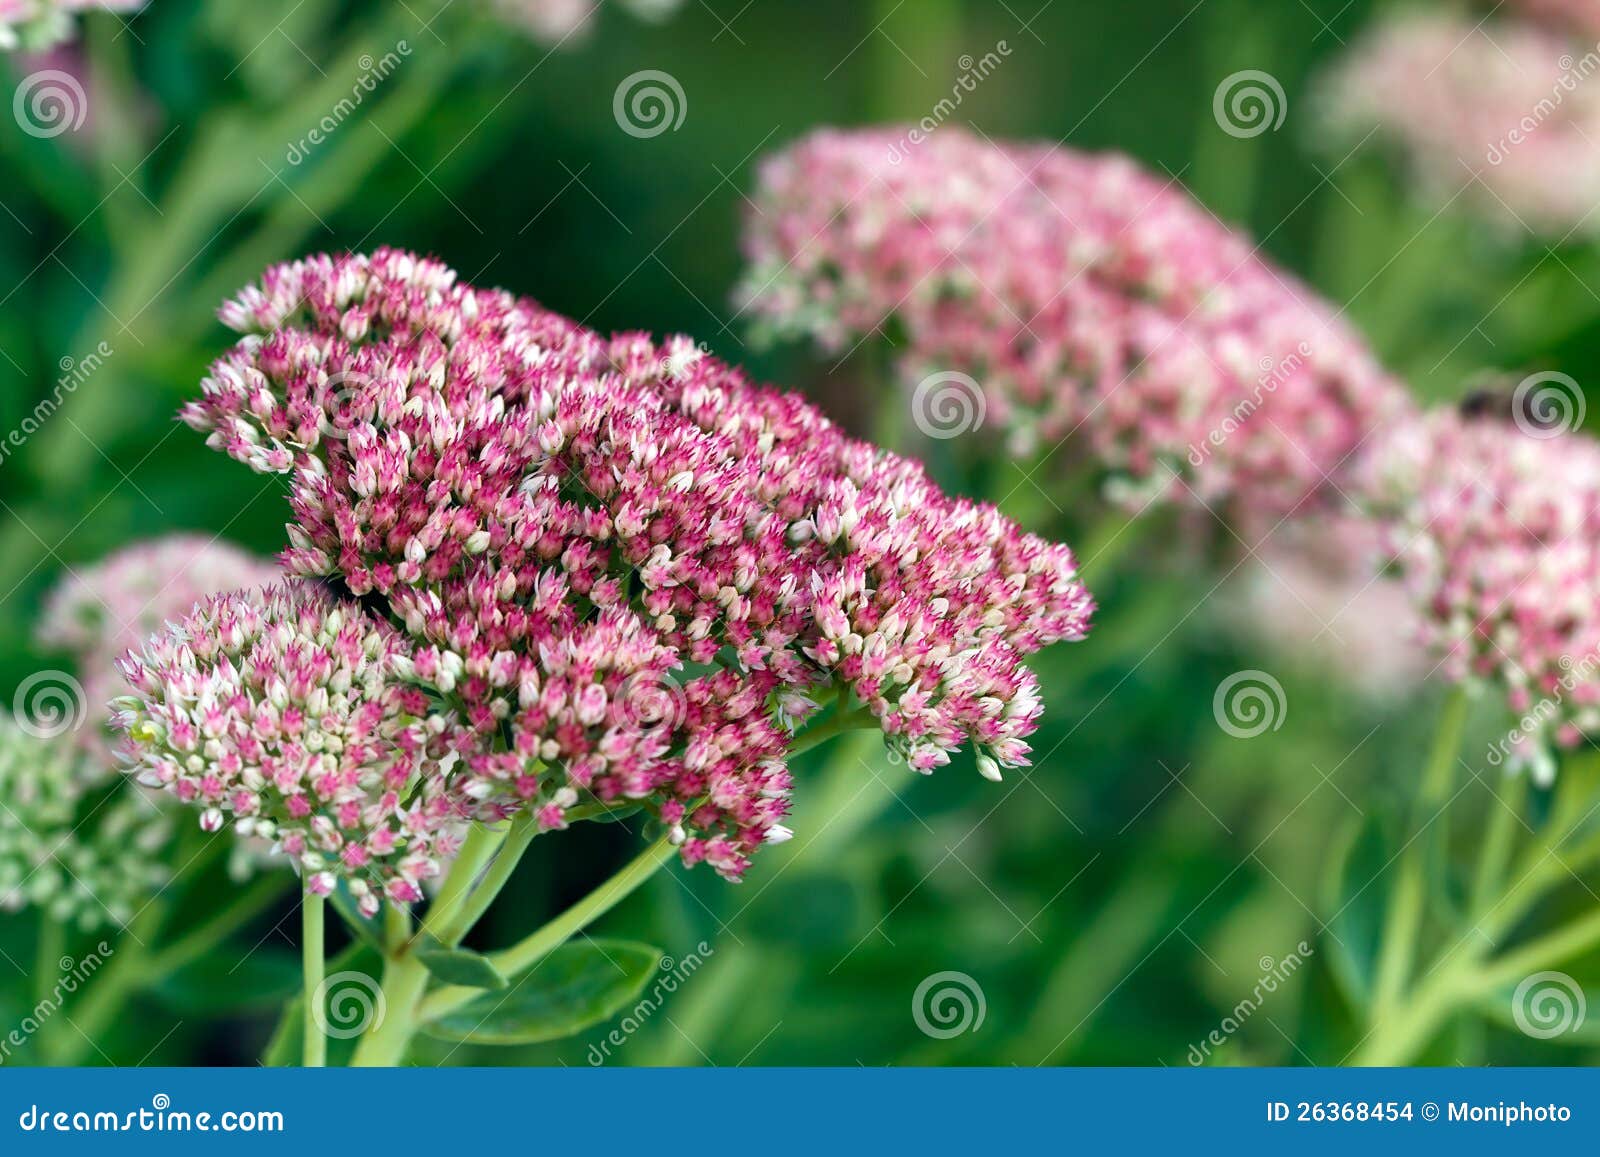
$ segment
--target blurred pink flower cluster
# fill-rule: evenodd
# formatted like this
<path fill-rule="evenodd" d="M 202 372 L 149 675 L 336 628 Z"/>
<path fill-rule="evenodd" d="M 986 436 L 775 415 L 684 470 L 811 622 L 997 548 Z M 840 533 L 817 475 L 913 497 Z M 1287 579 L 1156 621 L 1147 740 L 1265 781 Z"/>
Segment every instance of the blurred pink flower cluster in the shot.
<path fill-rule="evenodd" d="M 1593 210 L 1600 201 L 1600 53 L 1592 40 L 1577 41 L 1559 29 L 1512 18 L 1476 20 L 1468 14 L 1412 12 L 1383 21 L 1354 45 L 1324 84 L 1325 115 L 1343 142 L 1362 141 L 1375 134 L 1399 150 L 1426 198 L 1439 204 L 1460 201 L 1506 225 L 1560 238 L 1600 227 Z M 1600 24 L 1595 5 L 1524 4 L 1552 13 L 1558 7 L 1589 18 L 1591 38 Z"/>
<path fill-rule="evenodd" d="M 19 48 L 32 52 L 41 51 L 75 36 L 75 18 L 82 13 L 100 11 L 125 13 L 136 11 L 144 6 L 147 0 L 0 0 L 0 51 Z"/>
<path fill-rule="evenodd" d="M 259 587 L 281 579 L 281 572 L 268 560 L 258 558 L 224 542 L 199 535 L 178 533 L 134 544 L 93 565 L 69 571 L 48 597 L 36 635 L 42 646 L 71 652 L 84 691 L 87 713 L 95 726 L 83 729 L 84 740 L 110 757 L 110 749 L 103 725 L 111 699 L 126 690 L 116 671 L 116 658 L 171 621 L 176 621 L 208 595 Z"/>
<path fill-rule="evenodd" d="M 1568 29 L 1574 32 L 1594 36 L 1600 36 L 1600 3 L 1595 0 L 1508 0 L 1505 6 L 1508 10 L 1519 10 L 1530 18 L 1554 27 Z"/>
<path fill-rule="evenodd" d="M 1549 741 L 1568 748 L 1600 730 L 1600 548 L 1600 445 L 1585 436 L 1488 417 L 1467 417 L 1454 410 L 1440 410 L 1386 432 L 1368 461 L 1366 492 L 1382 532 L 1383 546 L 1418 611 L 1422 641 L 1449 680 L 1483 682 L 1504 687 L 1512 712 L 1523 717 L 1515 746 L 1543 772 L 1552 766 L 1538 754 Z"/>
<path fill-rule="evenodd" d="M 450 793 L 487 821 L 530 809 L 542 827 L 562 827 L 576 806 L 645 804 L 667 825 L 685 856 L 736 877 L 760 843 L 786 837 L 788 726 L 816 711 L 818 698 L 857 699 L 916 768 L 928 771 L 970 740 L 986 773 L 1024 762 L 1041 705 L 1024 656 L 1050 642 L 1083 636 L 1092 608 L 1069 549 L 1024 533 L 990 507 L 944 496 L 916 464 L 847 437 L 799 397 L 756 386 L 682 337 L 658 345 L 639 333 L 607 339 L 526 300 L 461 284 L 444 265 L 386 249 L 370 256 L 318 257 L 274 268 L 221 312 L 245 337 L 218 363 L 182 416 L 216 447 L 257 470 L 291 475 L 294 518 L 284 563 L 293 575 L 328 580 L 349 601 L 342 613 L 391 620 L 411 637 L 406 676 L 429 693 L 431 711 L 460 721 Z M 226 744 L 200 759 L 202 777 L 237 749 Z"/>
<path fill-rule="evenodd" d="M 1014 451 L 1087 457 L 1141 494 L 1155 492 L 1265 525 L 1318 504 L 1339 485 L 1353 452 L 1374 427 L 1407 409 L 1406 397 L 1332 308 L 1226 228 L 1182 189 L 1119 155 L 1084 154 L 1058 145 L 997 144 L 946 126 L 909 149 L 895 130 L 819 131 L 765 162 L 744 241 L 749 265 L 739 296 L 769 332 L 810 337 L 831 354 L 885 338 L 893 343 L 898 376 L 907 387 L 953 373 L 970 376 L 983 390 L 974 421 L 1004 428 Z"/>

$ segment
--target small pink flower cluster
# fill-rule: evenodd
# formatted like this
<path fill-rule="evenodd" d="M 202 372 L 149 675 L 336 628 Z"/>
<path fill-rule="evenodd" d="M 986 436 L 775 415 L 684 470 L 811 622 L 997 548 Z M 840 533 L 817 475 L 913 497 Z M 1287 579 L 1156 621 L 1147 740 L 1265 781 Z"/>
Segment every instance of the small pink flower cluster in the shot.
<path fill-rule="evenodd" d="M 1584 735 L 1600 733 L 1600 532 L 1600 445 L 1583 435 L 1533 429 L 1491 417 L 1466 417 L 1453 410 L 1441 410 L 1395 429 L 1374 446 L 1366 489 L 1381 524 L 1385 547 L 1420 613 L 1422 638 L 1448 679 L 1494 682 L 1505 686 L 1513 713 L 1527 714 L 1522 738 L 1536 745 L 1548 736 L 1564 748 L 1577 744 Z"/>
<path fill-rule="evenodd" d="M 447 773 L 457 756 L 453 721 L 409 681 L 412 659 L 408 639 L 349 604 L 339 604 L 311 584 L 297 581 L 263 591 L 216 596 L 201 603 L 173 627 L 121 661 L 120 670 L 134 692 L 118 701 L 117 726 L 126 733 L 125 748 L 139 780 L 201 810 L 201 828 L 216 832 L 231 815 L 238 834 L 272 840 L 300 869 L 311 892 L 326 896 L 343 877 L 365 914 L 377 912 L 381 895 L 405 904 L 422 898 L 421 886 L 457 848 L 465 811 L 451 794 Z"/>
<path fill-rule="evenodd" d="M 1564 239 L 1576 230 L 1600 230 L 1600 216 L 1592 213 L 1600 197 L 1600 90 L 1591 77 L 1600 64 L 1592 44 L 1575 42 L 1561 31 L 1514 19 L 1478 21 L 1464 14 L 1419 12 L 1384 20 L 1352 48 L 1325 83 L 1326 115 L 1342 140 L 1364 140 L 1375 128 L 1402 152 L 1426 198 L 1443 205 L 1459 197 L 1486 216 L 1510 226 Z"/>
<path fill-rule="evenodd" d="M 133 12 L 143 7 L 147 0 L 0 0 L 0 50 L 20 48 L 33 52 L 43 51 L 60 42 L 71 39 L 74 34 L 74 18 L 80 13 L 96 11 Z"/>
<path fill-rule="evenodd" d="M 946 126 L 915 144 L 891 130 L 819 131 L 765 162 L 745 238 L 749 269 L 739 296 L 772 332 L 809 335 L 830 352 L 894 334 L 898 374 L 908 387 L 935 373 L 966 373 L 983 386 L 982 417 L 1007 429 L 1019 454 L 1066 438 L 1067 455 L 1088 456 L 1118 477 L 1182 497 L 1276 518 L 1336 485 L 1346 459 L 1374 425 L 1404 408 L 1404 394 L 1324 302 L 1261 257 L 1178 187 L 1118 155 L 1081 153 L 1058 145 L 996 144 Z M 1173 485 L 1174 475 L 1187 476 L 1188 493 Z"/>
<path fill-rule="evenodd" d="M 759 844 L 785 835 L 787 722 L 815 711 L 818 690 L 836 686 L 860 698 L 915 767 L 931 770 L 967 739 L 978 745 L 983 770 L 1024 762 L 1039 710 L 1035 681 L 1021 658 L 1049 642 L 1082 637 L 1092 608 L 1069 549 L 1025 534 L 990 507 L 944 496 L 917 465 L 849 438 L 800 398 L 756 386 L 682 337 L 658 345 L 638 333 L 607 339 L 523 299 L 462 285 L 444 265 L 385 249 L 370 256 L 318 257 L 275 268 L 221 312 L 226 323 L 248 334 L 217 364 L 183 417 L 213 445 L 255 469 L 292 475 L 291 573 L 332 577 L 416 638 L 415 676 L 450 698 L 480 742 L 466 757 L 467 794 L 490 820 L 533 805 L 542 826 L 561 826 L 580 799 L 648 802 L 695 860 L 735 877 Z"/>
<path fill-rule="evenodd" d="M 1519 9 L 1530 19 L 1553 27 L 1591 36 L 1600 35 L 1600 3 L 1595 0 L 1510 0 L 1508 8 Z"/>
<path fill-rule="evenodd" d="M 283 577 L 273 564 L 213 538 L 181 533 L 133 544 L 88 567 L 70 571 L 49 595 L 37 633 L 40 645 L 72 652 L 92 717 L 99 721 L 109 701 L 126 690 L 116 672 L 115 659 L 170 621 L 182 616 L 206 596 L 267 585 Z M 103 730 L 97 727 L 82 731 L 88 742 L 110 753 Z"/>

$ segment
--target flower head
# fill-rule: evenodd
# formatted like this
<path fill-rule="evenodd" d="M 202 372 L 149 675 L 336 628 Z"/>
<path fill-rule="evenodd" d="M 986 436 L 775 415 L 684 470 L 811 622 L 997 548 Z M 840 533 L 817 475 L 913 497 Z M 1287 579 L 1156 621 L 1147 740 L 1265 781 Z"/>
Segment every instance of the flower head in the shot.
<path fill-rule="evenodd" d="M 1055 145 L 994 144 L 951 126 L 929 135 L 883 130 L 817 132 L 765 162 L 745 240 L 750 265 L 740 297 L 770 331 L 809 336 L 832 352 L 881 334 L 895 335 L 898 374 L 919 409 L 935 374 L 967 375 L 981 387 L 977 419 L 1007 430 L 1013 450 L 1029 453 L 1042 444 L 1094 461 L 1115 479 L 1186 500 L 1279 518 L 1336 488 L 1351 451 L 1379 419 L 1404 407 L 1404 395 L 1324 302 L 1267 262 L 1177 186 L 1117 155 L 1086 154 Z"/>
<path fill-rule="evenodd" d="M 1422 640 L 1447 679 L 1495 684 L 1503 688 L 1513 713 L 1526 716 L 1523 738 L 1536 747 L 1551 741 L 1567 748 L 1600 731 L 1600 446 L 1586 436 L 1520 428 L 1516 423 L 1440 410 L 1392 431 L 1374 447 L 1367 490 L 1380 521 L 1385 547 L 1418 612 Z"/>
<path fill-rule="evenodd" d="M 311 890 L 324 895 L 343 877 L 366 913 L 377 910 L 380 894 L 403 904 L 421 899 L 421 883 L 439 873 L 441 860 L 455 853 L 464 811 L 450 796 L 446 773 L 456 757 L 448 713 L 435 710 L 422 690 L 408 682 L 412 654 L 406 638 L 352 604 L 336 602 L 312 584 L 298 582 L 260 592 L 211 597 L 120 665 L 134 693 L 118 701 L 116 724 L 126 735 L 125 753 L 141 783 L 166 790 L 200 812 L 200 827 L 214 832 L 230 821 L 240 835 L 272 839 L 306 877 Z"/>
<path fill-rule="evenodd" d="M 1600 223 L 1592 211 L 1600 195 L 1600 154 L 1593 145 L 1600 133 L 1600 95 L 1574 57 L 1584 50 L 1561 31 L 1514 19 L 1478 20 L 1464 14 L 1417 12 L 1384 20 L 1352 48 L 1325 82 L 1326 115 L 1342 140 L 1364 140 L 1374 133 L 1399 149 L 1427 200 L 1444 205 L 1461 198 L 1484 215 L 1512 227 L 1563 238 L 1580 229 L 1592 232 Z"/>
<path fill-rule="evenodd" d="M 193 534 L 174 534 L 129 545 L 94 565 L 70 571 L 49 594 L 36 635 L 41 646 L 72 652 L 90 711 L 98 723 L 111 699 L 127 690 L 116 672 L 116 659 L 169 621 L 180 617 L 207 595 L 262 586 L 281 579 L 282 573 L 269 562 L 215 539 Z M 112 752 L 102 726 L 83 729 L 85 740 L 109 758 Z"/>
<path fill-rule="evenodd" d="M 841 686 L 863 700 L 920 767 L 930 767 L 969 738 L 1002 764 L 1021 762 L 1038 710 L 1033 678 L 1020 659 L 1049 642 L 1082 636 L 1092 607 L 1069 550 L 1025 534 L 990 508 L 944 496 L 917 465 L 851 439 L 800 398 L 754 385 L 683 337 L 658 344 L 637 333 L 606 339 L 528 301 L 460 284 L 444 265 L 383 249 L 371 256 L 319 257 L 276 268 L 222 311 L 225 321 L 248 334 L 217 364 L 183 417 L 216 447 L 258 470 L 291 475 L 295 518 L 285 564 L 297 575 L 330 578 L 384 611 L 420 643 L 415 673 L 455 700 L 482 747 L 467 763 L 492 814 L 544 800 L 541 822 L 558 826 L 581 795 L 649 801 L 668 825 L 685 826 L 685 856 L 733 865 L 778 828 L 786 785 L 783 724 L 820 686 Z M 629 689 L 644 687 L 674 704 L 668 726 L 630 727 Z"/>
<path fill-rule="evenodd" d="M 167 876 L 157 852 L 167 839 L 172 826 L 150 801 L 130 785 L 109 777 L 107 769 L 64 736 L 47 737 L 26 730 L 8 718 L 0 719 L 0 875 L 0 909 L 37 906 L 48 919 L 86 929 L 125 925 Z"/>

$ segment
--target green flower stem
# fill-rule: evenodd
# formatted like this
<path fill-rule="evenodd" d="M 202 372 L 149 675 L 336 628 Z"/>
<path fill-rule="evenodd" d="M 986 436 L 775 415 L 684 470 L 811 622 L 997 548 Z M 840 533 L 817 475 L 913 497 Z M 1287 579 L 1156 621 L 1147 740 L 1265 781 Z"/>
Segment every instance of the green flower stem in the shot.
<path fill-rule="evenodd" d="M 1450 965 L 1442 965 L 1425 981 L 1417 987 L 1403 1004 L 1395 1007 L 1384 1019 L 1376 1020 L 1368 1037 L 1355 1055 L 1354 1064 L 1366 1067 L 1403 1065 L 1410 1062 L 1438 1032 L 1469 987 L 1467 981 L 1476 953 L 1464 952 Z"/>
<path fill-rule="evenodd" d="M 321 991 L 324 975 L 325 931 L 325 899 L 321 896 L 312 894 L 309 889 L 304 892 L 302 903 L 303 1012 L 304 1018 L 304 1066 L 310 1068 L 325 1067 L 327 1045 L 322 1026 Z"/>
<path fill-rule="evenodd" d="M 506 977 L 515 977 L 531 968 L 574 935 L 636 890 L 676 855 L 676 845 L 663 836 L 582 900 L 512 947 L 489 955 L 488 959 Z M 482 990 L 464 986 L 444 986 L 429 995 L 422 1003 L 420 1019 L 425 1022 L 452 1011 L 481 994 Z"/>
<path fill-rule="evenodd" d="M 540 833 L 532 811 L 527 811 L 513 821 L 502 841 L 497 854 L 487 868 L 480 883 L 465 897 L 457 915 L 435 933 L 436 938 L 446 945 L 454 946 L 478 923 L 508 882 L 533 839 Z"/>
<path fill-rule="evenodd" d="M 1410 978 L 1424 914 L 1426 890 L 1426 848 L 1430 826 L 1444 822 L 1440 815 L 1452 784 L 1469 705 L 1465 690 L 1456 686 L 1447 699 L 1424 774 L 1409 839 L 1401 854 L 1396 880 L 1388 907 L 1377 967 L 1372 1018 L 1379 1025 L 1392 1015 Z M 1430 835 L 1437 838 L 1441 833 L 1436 829 Z"/>
<path fill-rule="evenodd" d="M 830 739 L 849 731 L 876 728 L 879 721 L 865 705 L 850 711 L 841 706 L 832 716 L 799 734 L 789 748 L 787 755 L 791 758 L 809 751 Z"/>
<path fill-rule="evenodd" d="M 1480 916 L 1487 911 L 1492 897 L 1503 884 L 1505 872 L 1510 860 L 1521 819 L 1523 802 L 1525 798 L 1526 777 L 1519 774 L 1502 776 L 1496 785 L 1490 801 L 1490 816 L 1479 856 L 1471 894 L 1471 911 Z"/>
<path fill-rule="evenodd" d="M 443 943 L 454 944 L 470 925 L 454 933 L 455 939 L 448 939 L 459 922 L 460 915 L 474 884 L 506 840 L 509 829 L 473 825 L 437 894 L 422 921 L 421 928 L 406 947 L 413 945 L 425 934 Z"/>
<path fill-rule="evenodd" d="M 1595 909 L 1566 925 L 1488 963 L 1474 979 L 1474 987 L 1484 992 L 1508 984 L 1519 982 L 1530 975 L 1587 951 L 1600 943 L 1600 909 Z"/>

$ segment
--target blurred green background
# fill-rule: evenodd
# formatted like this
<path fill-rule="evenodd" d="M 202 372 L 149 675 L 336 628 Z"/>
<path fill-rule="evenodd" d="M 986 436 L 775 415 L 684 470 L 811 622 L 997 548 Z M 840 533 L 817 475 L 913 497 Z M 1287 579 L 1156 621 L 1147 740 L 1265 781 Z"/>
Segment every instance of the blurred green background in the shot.
<path fill-rule="evenodd" d="M 0 674 L 7 690 L 50 660 L 29 639 L 44 593 L 64 570 L 138 538 L 179 528 L 207 530 L 267 553 L 280 547 L 286 510 L 281 481 L 246 474 L 172 419 L 228 339 L 213 310 L 266 264 L 316 250 L 398 245 L 439 255 L 471 281 L 514 289 L 598 328 L 688 332 L 761 378 L 806 390 L 839 418 L 865 431 L 886 389 L 801 348 L 753 349 L 728 297 L 740 270 L 739 226 L 758 159 L 815 127 L 920 118 L 952 86 L 961 54 L 982 55 L 1004 40 L 1012 53 L 958 111 L 986 134 L 1124 151 L 1174 179 L 1349 311 L 1389 363 L 1427 397 L 1455 397 L 1485 370 L 1559 369 L 1584 382 L 1600 343 L 1597 253 L 1576 243 L 1553 250 L 1411 201 L 1381 154 L 1350 156 L 1320 140 L 1312 78 L 1372 15 L 1368 0 L 808 1 L 694 0 L 659 24 L 607 5 L 587 36 L 554 49 L 494 23 L 482 4 L 157 0 L 132 22 L 90 17 L 82 46 L 92 60 L 89 124 L 51 140 L 0 127 L 0 425 L 11 429 L 51 391 L 62 363 L 107 342 L 115 352 L 0 469 Z M 1239 632 L 1198 561 L 1144 540 L 1103 585 L 1101 625 L 1090 640 L 1039 657 L 1047 708 L 1035 769 L 993 786 L 964 758 L 927 780 L 908 775 L 871 746 L 832 748 L 805 758 L 794 842 L 768 852 L 737 889 L 702 871 L 664 874 L 602 926 L 684 956 L 706 941 L 706 964 L 606 1061 L 610 1064 L 1188 1064 L 1195 1046 L 1303 939 L 1309 965 L 1239 1028 L 1216 1058 L 1226 1063 L 1337 1063 L 1359 1039 L 1343 977 L 1358 969 L 1382 889 L 1341 854 L 1407 799 L 1432 715 L 1430 701 L 1374 702 Z M 294 923 L 287 905 L 229 942 L 195 975 L 133 1000 L 98 1051 L 118 1063 L 253 1063 L 293 982 Z M 636 846 L 629 832 L 595 826 L 538 842 L 481 940 L 510 937 L 578 897 Z M 1283 128 L 1246 141 L 1222 133 L 1211 112 L 1218 81 L 1246 67 L 1271 71 L 1289 96 Z M 1217 729 L 1210 699 L 1228 673 L 1266 666 L 1286 687 L 1283 727 L 1246 741 Z M 688 101 L 682 127 L 645 140 L 620 131 L 611 104 L 622 78 L 645 68 L 670 72 Z M 983 1025 L 946 1040 L 921 1032 L 910 1010 L 919 983 L 941 970 L 966 973 L 984 992 Z M 1434 1060 L 1563 1063 L 1591 1058 L 1472 1020 L 1440 1042 Z M 405 39 L 410 54 L 301 165 L 287 152 L 356 82 L 364 53 L 380 57 Z M 0 917 L 0 1023 L 25 1010 L 36 926 L 26 914 Z M 608 1026 L 559 1045 L 497 1052 L 439 1047 L 431 1060 L 585 1065 Z M 991 470 L 937 461 L 947 484 L 980 493 Z M 235 887 L 219 874 L 192 883 L 195 917 Z"/>

